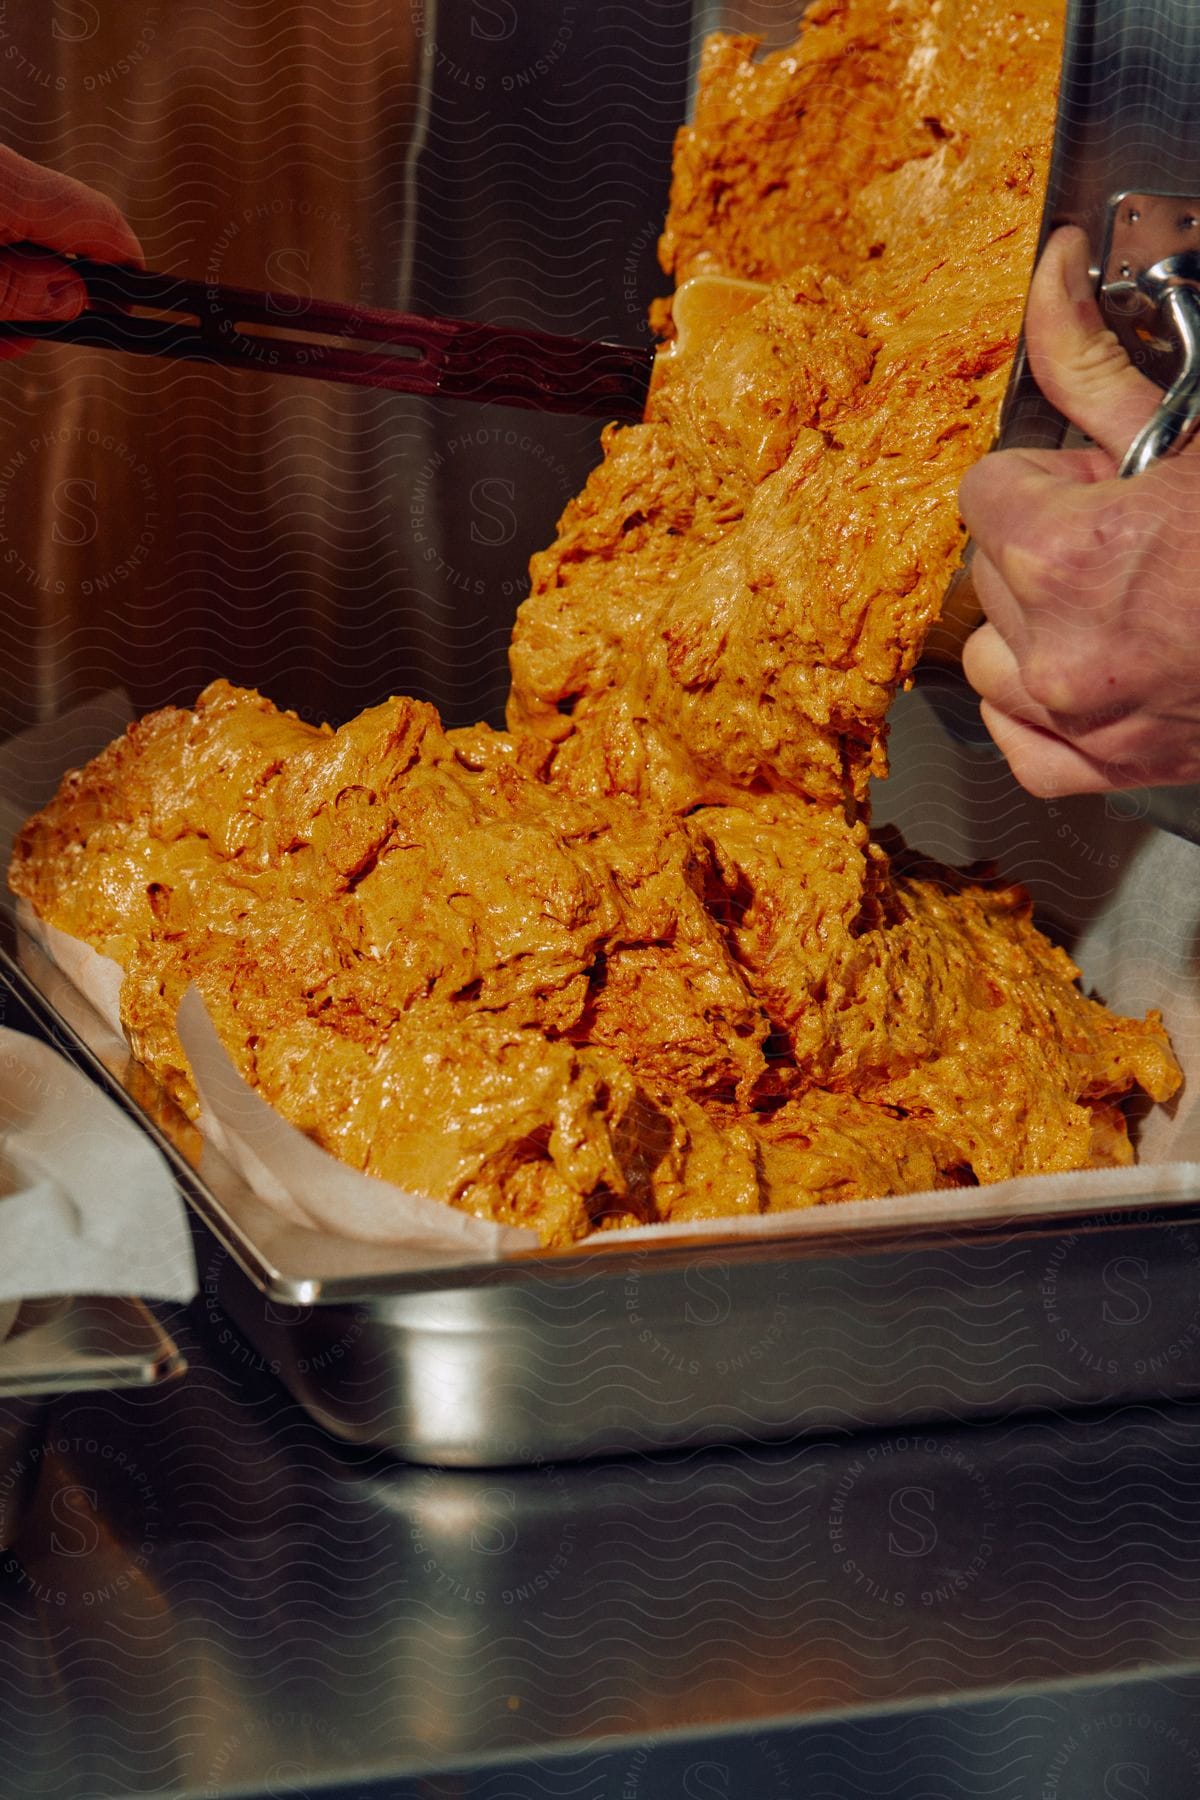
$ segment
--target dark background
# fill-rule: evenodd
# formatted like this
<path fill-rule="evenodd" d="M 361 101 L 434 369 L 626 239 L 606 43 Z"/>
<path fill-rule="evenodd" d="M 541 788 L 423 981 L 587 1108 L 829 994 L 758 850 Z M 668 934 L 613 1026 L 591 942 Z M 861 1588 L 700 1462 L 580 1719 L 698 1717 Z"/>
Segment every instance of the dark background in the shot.
<path fill-rule="evenodd" d="M 271 8 L 239 0 L 10 0 L 0 7 L 0 109 L 7 143 L 112 193 L 142 236 L 149 266 L 223 282 L 639 341 L 647 302 L 666 285 L 655 261 L 674 133 L 684 115 L 702 17 L 691 0 L 444 0 L 436 15 L 429 0 L 282 0 Z M 86 695 L 120 683 L 137 709 L 187 702 L 215 675 L 259 686 L 281 704 L 337 720 L 395 690 L 433 699 L 453 722 L 500 717 L 507 684 L 505 647 L 529 560 L 598 456 L 598 422 L 336 389 L 309 382 L 46 347 L 0 369 L 0 735 L 59 712 Z M 790 31 L 796 6 L 766 6 L 778 36 Z"/>

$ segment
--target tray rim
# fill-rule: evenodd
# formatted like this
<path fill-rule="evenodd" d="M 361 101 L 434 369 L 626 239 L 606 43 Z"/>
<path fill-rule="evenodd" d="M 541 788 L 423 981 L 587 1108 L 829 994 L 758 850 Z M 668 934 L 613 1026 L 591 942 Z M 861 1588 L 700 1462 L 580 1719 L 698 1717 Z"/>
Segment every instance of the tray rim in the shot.
<path fill-rule="evenodd" d="M 134 1296 L 80 1295 L 65 1297 L 65 1306 L 38 1322 L 35 1308 L 41 1303 L 35 1296 L 22 1303 L 22 1310 L 34 1308 L 34 1320 L 23 1330 L 10 1335 L 0 1345 L 0 1401 L 66 1394 L 158 1386 L 187 1372 L 186 1358 L 144 1302 Z M 102 1347 L 88 1353 L 69 1343 L 72 1317 L 86 1321 L 88 1312 L 106 1313 L 123 1322 L 134 1341 L 124 1350 Z M 20 1345 L 23 1355 L 9 1357 Z"/>

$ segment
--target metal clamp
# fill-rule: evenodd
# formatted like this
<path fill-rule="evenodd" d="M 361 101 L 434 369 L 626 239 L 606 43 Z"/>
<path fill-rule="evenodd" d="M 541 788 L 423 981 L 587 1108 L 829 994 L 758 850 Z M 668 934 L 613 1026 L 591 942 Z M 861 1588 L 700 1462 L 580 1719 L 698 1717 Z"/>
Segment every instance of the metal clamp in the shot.
<path fill-rule="evenodd" d="M 1200 251 L 1188 250 L 1165 257 L 1130 278 L 1123 274 L 1102 289 L 1106 312 L 1125 311 L 1136 333 L 1159 348 L 1165 339 L 1182 352 L 1182 364 L 1153 415 L 1135 436 L 1117 471 L 1122 478 L 1142 473 L 1163 457 L 1182 449 L 1200 426 Z"/>

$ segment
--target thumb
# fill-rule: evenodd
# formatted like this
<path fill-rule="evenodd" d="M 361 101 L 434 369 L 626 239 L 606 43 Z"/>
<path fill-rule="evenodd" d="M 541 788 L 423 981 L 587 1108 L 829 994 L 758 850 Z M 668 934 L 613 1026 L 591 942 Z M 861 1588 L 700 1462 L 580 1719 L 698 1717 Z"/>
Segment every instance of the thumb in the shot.
<path fill-rule="evenodd" d="M 1116 336 L 1106 327 L 1096 303 L 1086 234 L 1077 227 L 1062 227 L 1050 236 L 1032 279 L 1025 322 L 1025 338 L 1030 367 L 1043 394 L 1060 413 L 1119 461 L 1162 397 L 1160 388 L 1136 370 Z"/>

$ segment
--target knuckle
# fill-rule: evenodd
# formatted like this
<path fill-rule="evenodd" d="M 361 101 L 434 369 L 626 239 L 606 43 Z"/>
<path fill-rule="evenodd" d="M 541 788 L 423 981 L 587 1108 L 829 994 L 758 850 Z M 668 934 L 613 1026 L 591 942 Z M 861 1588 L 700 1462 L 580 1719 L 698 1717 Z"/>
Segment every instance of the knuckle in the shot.
<path fill-rule="evenodd" d="M 1111 569 L 1113 560 L 1141 547 L 1146 537 L 1146 521 L 1136 516 L 1125 494 L 1107 497 L 1103 506 L 1091 509 L 1086 519 L 1086 551 L 1091 564 L 1101 558 Z"/>
<path fill-rule="evenodd" d="M 962 652 L 962 663 L 963 671 L 970 685 L 979 693 L 983 693 L 987 685 L 989 672 L 988 647 L 987 642 L 980 643 L 981 633 L 991 628 L 985 626 L 977 630 L 967 639 Z"/>
<path fill-rule="evenodd" d="M 1101 647 L 1093 655 L 1084 649 L 1069 657 L 1034 654 L 1022 672 L 1030 698 L 1050 712 L 1071 720 L 1074 735 L 1094 734 L 1121 725 L 1128 734 L 1140 728 L 1149 691 L 1133 669 L 1123 669 L 1118 658 L 1108 658 Z"/>
<path fill-rule="evenodd" d="M 1129 357 L 1116 335 L 1105 327 L 1089 333 L 1078 346 L 1072 372 L 1081 386 L 1091 393 L 1108 393 L 1115 380 L 1124 381 L 1130 369 Z"/>
<path fill-rule="evenodd" d="M 1060 521 L 1055 521 L 1012 545 L 1009 554 L 1010 571 L 1009 582 L 1015 593 L 1030 600 L 1040 600 L 1064 588 L 1071 589 L 1077 580 L 1080 548 L 1077 535 Z"/>
<path fill-rule="evenodd" d="M 1070 713 L 1075 710 L 1073 703 L 1075 696 L 1073 687 L 1060 666 L 1039 658 L 1031 658 L 1022 673 L 1026 692 L 1033 702 L 1051 712 Z"/>
<path fill-rule="evenodd" d="M 97 192 L 89 196 L 91 223 L 102 227 L 113 234 L 119 234 L 127 230 L 122 212 L 118 206 L 106 195 Z"/>
<path fill-rule="evenodd" d="M 1033 598 L 1074 602 L 1109 590 L 1123 579 L 1127 555 L 1144 542 L 1144 533 L 1131 518 L 1129 509 L 1120 496 L 1097 505 L 1088 497 L 1039 522 L 1039 529 L 1024 540 L 1019 553 L 1019 577 L 1023 590 Z"/>

